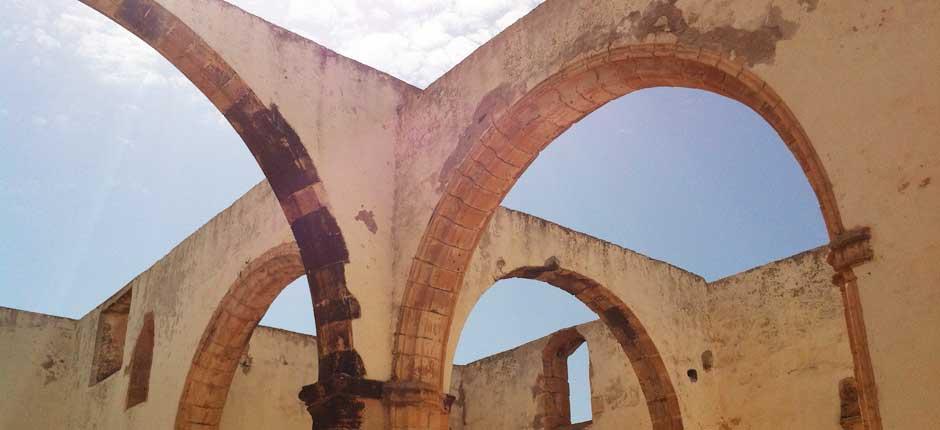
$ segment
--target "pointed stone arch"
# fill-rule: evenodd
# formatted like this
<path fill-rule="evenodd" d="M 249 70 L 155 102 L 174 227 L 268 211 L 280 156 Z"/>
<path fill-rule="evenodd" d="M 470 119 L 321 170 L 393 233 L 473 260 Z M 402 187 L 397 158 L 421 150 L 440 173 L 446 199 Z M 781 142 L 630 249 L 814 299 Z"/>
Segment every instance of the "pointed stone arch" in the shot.
<path fill-rule="evenodd" d="M 464 137 L 445 166 L 444 191 L 430 218 L 412 262 L 404 294 L 393 353 L 393 381 L 410 390 L 411 404 L 402 403 L 408 411 L 393 415 L 430 422 L 445 422 L 438 398 L 443 387 L 446 350 L 456 299 L 462 287 L 464 273 L 494 211 L 521 175 L 547 145 L 576 122 L 608 102 L 638 90 L 655 87 L 681 87 L 706 90 L 738 101 L 757 112 L 774 128 L 799 163 L 817 197 L 829 235 L 835 241 L 846 234 L 832 186 L 823 165 L 799 121 L 778 94 L 747 66 L 744 59 L 733 60 L 719 52 L 680 43 L 641 43 L 611 48 L 614 42 L 608 42 L 607 49 L 569 63 L 533 87 L 505 83 L 484 96 Z M 854 284 L 847 284 L 845 305 L 857 376 L 868 380 L 869 391 L 861 390 L 873 423 L 878 419 L 867 346 Z M 682 429 L 681 421 L 654 418 L 654 429 Z M 840 267 L 839 272 L 851 275 L 851 267 Z M 395 428 L 410 427 L 393 422 Z"/>
<path fill-rule="evenodd" d="M 360 306 L 346 286 L 345 264 L 349 261 L 349 253 L 338 223 L 328 207 L 325 188 L 312 159 L 300 137 L 275 104 L 266 105 L 232 66 L 191 27 L 156 0 L 79 0 L 134 34 L 156 50 L 189 79 L 225 117 L 242 139 L 258 163 L 273 191 L 293 232 L 303 269 L 309 280 L 315 309 L 324 311 L 315 313 L 318 334 L 320 381 L 335 377 L 359 379 L 365 375 L 364 363 L 353 345 L 352 320 L 360 317 Z M 216 428 L 218 420 L 211 406 L 217 405 L 219 393 L 227 390 L 227 384 L 211 385 L 219 380 L 194 381 L 205 373 L 191 370 L 185 386 L 196 387 L 205 382 L 210 383 L 194 396 L 188 387 L 183 394 L 176 426 L 180 428 Z M 239 340 L 248 334 L 223 324 L 217 328 L 211 325 L 205 331 L 232 329 L 225 337 Z M 205 369 L 216 378 L 226 379 L 225 369 Z M 187 403 L 192 396 L 200 401 L 198 412 Z M 194 359 L 193 368 L 201 366 L 200 350 Z M 224 357 L 232 350 L 223 348 L 215 352 Z M 224 302 L 219 309 L 227 309 Z M 238 327 L 254 327 L 242 324 Z"/>

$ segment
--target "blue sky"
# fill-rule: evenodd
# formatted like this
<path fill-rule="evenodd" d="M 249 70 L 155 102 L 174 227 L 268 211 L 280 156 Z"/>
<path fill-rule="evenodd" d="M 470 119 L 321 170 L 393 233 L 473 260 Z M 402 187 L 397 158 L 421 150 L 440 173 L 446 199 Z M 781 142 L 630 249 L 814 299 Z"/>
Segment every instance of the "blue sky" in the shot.
<path fill-rule="evenodd" d="M 263 178 L 259 168 L 229 125 L 183 76 L 141 42 L 73 0 L 5 0 L 0 5 L 0 145 L 0 305 L 77 318 L 102 301 Z M 522 177 L 503 204 L 586 232 L 715 280 L 826 243 L 826 235 L 817 203 L 800 168 L 769 125 L 746 107 L 719 96 L 685 89 L 650 89 L 616 100 L 581 121 L 552 144 Z M 535 1 L 278 1 L 244 0 L 234 3 L 345 54 L 423 87 L 539 2 Z M 512 280 L 500 282 L 481 299 L 461 336 L 456 362 L 466 363 L 566 327 L 594 319 L 594 315 L 569 295 L 534 281 Z M 314 332 L 308 293 L 302 281 L 292 284 L 276 301 L 263 323 L 302 332 Z M 575 421 L 588 416 L 585 352 L 580 351 L 571 362 Z"/>

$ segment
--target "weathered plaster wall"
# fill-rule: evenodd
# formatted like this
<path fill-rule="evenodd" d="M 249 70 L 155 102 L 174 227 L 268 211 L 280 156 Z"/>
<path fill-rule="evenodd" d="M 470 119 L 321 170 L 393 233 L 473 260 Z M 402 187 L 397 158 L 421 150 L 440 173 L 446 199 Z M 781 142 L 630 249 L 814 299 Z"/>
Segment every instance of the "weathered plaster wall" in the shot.
<path fill-rule="evenodd" d="M 465 392 L 461 389 L 463 376 L 464 365 L 454 365 L 452 366 L 451 383 L 448 393 L 454 397 L 454 401 L 451 405 L 449 416 L 449 430 L 463 430 L 465 426 L 464 422 L 466 421 L 465 410 Z"/>
<path fill-rule="evenodd" d="M 124 354 L 127 365 L 145 313 L 154 312 L 155 340 L 151 377 L 149 400 L 124 412 L 128 375 L 123 370 L 92 386 L 88 386 L 99 312 L 110 303 L 105 302 L 78 321 L 76 330 L 78 378 L 72 385 L 71 402 L 64 405 L 69 411 L 69 423 L 72 428 L 110 428 L 165 429 L 174 422 L 184 382 L 204 330 L 222 297 L 247 263 L 279 244 L 292 242 L 292 236 L 278 205 L 266 183 L 262 182 L 182 242 L 149 269 L 134 279 L 114 296 L 133 290 Z"/>
<path fill-rule="evenodd" d="M 827 172 L 845 227 L 870 226 L 876 259 L 856 269 L 885 428 L 933 428 L 940 422 L 940 374 L 931 358 L 940 355 L 940 339 L 933 330 L 940 325 L 940 272 L 936 265 L 940 251 L 940 194 L 935 191 L 940 173 L 940 122 L 940 56 L 933 55 L 940 47 L 940 4 L 931 0 L 814 1 L 732 0 L 549 0 L 492 40 L 422 92 L 269 24 L 221 1 L 161 0 L 164 5 L 211 45 L 235 69 L 269 108 L 276 104 L 314 159 L 331 200 L 323 202 L 337 218 L 351 256 L 346 273 L 348 287 L 361 304 L 362 318 L 353 321 L 357 347 L 371 379 L 388 380 L 391 375 L 393 339 L 412 259 L 451 172 L 465 158 L 496 107 L 509 105 L 575 60 L 623 46 L 652 42 L 705 46 L 741 60 L 779 94 L 805 130 Z M 134 291 L 124 355 L 128 358 L 146 311 L 155 313 L 155 345 L 150 400 L 123 413 L 127 377 L 122 371 L 89 388 L 87 384 L 99 308 L 75 324 L 74 401 L 61 408 L 72 427 L 163 429 L 172 420 L 189 365 L 213 311 L 247 262 L 293 238 L 282 213 L 266 184 L 260 184 L 125 287 Z M 549 257 L 598 279 L 630 305 L 654 335 L 680 397 L 683 413 L 698 421 L 716 409 L 707 376 L 690 388 L 684 370 L 697 362 L 709 339 L 701 331 L 705 290 L 697 277 L 585 236 L 497 211 L 472 261 L 441 350 L 447 363 L 468 310 L 502 269 L 543 264 Z M 10 358 L 15 362 L 40 350 L 35 346 Z M 380 422 L 383 414 L 371 406 L 366 412 Z"/>
<path fill-rule="evenodd" d="M 0 429 L 69 428 L 67 403 L 71 395 L 77 370 L 76 361 L 76 321 L 68 319 L 0 307 L 0 388 Z"/>
<path fill-rule="evenodd" d="M 625 357 L 619 344 L 603 323 L 597 321 L 577 326 L 577 330 L 585 339 L 589 352 L 592 419 L 591 429 L 651 429 L 650 415 L 645 403 L 644 396 L 630 363 Z"/>
<path fill-rule="evenodd" d="M 708 284 L 708 336 L 714 358 L 714 369 L 705 371 L 698 365 L 700 380 L 718 380 L 721 405 L 720 423 L 730 429 L 768 430 L 786 428 L 838 430 L 840 407 L 838 385 L 840 380 L 854 375 L 839 290 L 831 284 L 832 270 L 825 261 L 826 249 L 819 248 Z"/>
<path fill-rule="evenodd" d="M 162 4 L 190 26 L 231 65 L 266 104 L 274 104 L 297 133 L 308 151 L 325 186 L 326 204 L 340 226 L 350 257 L 346 269 L 347 286 L 360 304 L 364 318 L 354 320 L 355 344 L 364 361 L 370 378 L 384 380 L 390 376 L 391 322 L 392 307 L 391 296 L 380 292 L 390 287 L 386 280 L 393 263 L 394 147 L 399 125 L 398 110 L 405 95 L 415 93 L 417 89 L 383 72 L 368 67 L 265 21 L 223 1 L 161 0 Z"/>
<path fill-rule="evenodd" d="M 940 49 L 940 5 L 935 1 L 841 0 L 820 2 L 759 0 L 623 1 L 558 1 L 546 2 L 479 49 L 405 105 L 401 138 L 395 150 L 401 165 L 397 175 L 399 247 L 396 287 L 402 288 L 426 224 L 444 189 L 442 183 L 465 156 L 483 127 L 474 127 L 496 106 L 511 104 L 572 60 L 615 47 L 641 42 L 681 40 L 694 46 L 707 45 L 740 58 L 779 95 L 800 122 L 827 171 L 845 227 L 871 226 L 876 259 L 856 270 L 885 428 L 930 428 L 940 423 L 940 412 L 933 405 L 940 403 L 940 374 L 928 357 L 940 355 L 940 338 L 932 332 L 940 323 L 940 292 L 935 286 L 940 278 L 935 262 L 940 256 L 940 195 L 935 190 L 940 173 L 940 155 L 936 144 L 940 131 L 940 57 L 930 54 Z M 688 29 L 677 35 L 669 25 L 658 25 L 657 10 L 679 12 Z M 653 12 L 645 29 L 628 18 Z"/>
<path fill-rule="evenodd" d="M 784 428 L 823 430 L 840 430 L 838 381 L 852 375 L 852 364 L 838 290 L 828 281 L 833 271 L 825 262 L 826 248 L 807 252 L 711 283 L 700 306 L 709 316 L 703 320 L 706 346 L 714 356 L 713 368 L 704 370 L 700 357 L 674 373 L 682 373 L 677 387 L 680 397 L 688 399 L 696 390 L 707 387 L 711 399 L 705 399 L 714 409 L 686 415 L 686 427 L 713 430 L 773 430 Z M 449 392 L 457 397 L 451 417 L 452 428 L 481 429 L 533 428 L 536 404 L 533 392 L 542 364 L 542 354 L 549 337 L 545 337 L 505 352 L 462 366 L 456 366 Z M 651 428 L 650 420 L 636 376 L 619 345 L 601 321 L 578 325 L 576 329 L 585 339 L 590 352 L 593 429 Z M 690 369 L 697 371 L 698 381 L 693 384 L 686 373 Z"/>
<path fill-rule="evenodd" d="M 679 396 L 681 410 L 694 422 L 703 421 L 713 407 L 708 394 L 712 387 L 707 384 L 688 385 L 686 370 L 698 361 L 700 353 L 707 349 L 704 323 L 705 281 L 698 276 L 618 246 L 521 212 L 499 208 L 494 215 L 466 274 L 464 285 L 459 297 L 449 337 L 447 362 L 452 363 L 460 333 L 472 308 L 487 289 L 507 273 L 520 267 L 545 265 L 547 260 L 554 259 L 562 267 L 593 279 L 616 294 L 637 316 L 663 358 L 673 385 Z M 545 288 L 555 288 L 546 283 Z"/>
<path fill-rule="evenodd" d="M 548 342 L 548 336 L 512 349 L 465 365 L 455 367 L 450 393 L 456 396 L 455 407 L 451 412 L 451 429 L 536 429 L 537 408 L 534 391 L 542 370 L 542 353 Z M 585 338 L 589 351 L 593 422 L 590 427 L 596 429 L 651 428 L 650 417 L 638 381 L 617 342 L 600 320 L 574 327 Z"/>
<path fill-rule="evenodd" d="M 534 393 L 538 378 L 542 371 L 542 351 L 548 341 L 547 337 L 536 340 L 513 349 L 461 366 L 461 377 L 453 381 L 458 383 L 451 386 L 450 393 L 456 396 L 455 403 L 462 405 L 456 410 L 451 409 L 451 422 L 458 422 L 458 428 L 471 429 L 534 429 L 537 411 Z"/>
<path fill-rule="evenodd" d="M 247 350 L 235 375 L 222 418 L 220 428 L 228 430 L 273 428 L 284 429 L 309 430 L 311 420 L 303 402 L 298 399 L 297 394 L 300 386 L 315 383 L 317 378 L 317 346 L 315 337 L 303 334 L 265 327 L 258 327 L 253 333 Z"/>

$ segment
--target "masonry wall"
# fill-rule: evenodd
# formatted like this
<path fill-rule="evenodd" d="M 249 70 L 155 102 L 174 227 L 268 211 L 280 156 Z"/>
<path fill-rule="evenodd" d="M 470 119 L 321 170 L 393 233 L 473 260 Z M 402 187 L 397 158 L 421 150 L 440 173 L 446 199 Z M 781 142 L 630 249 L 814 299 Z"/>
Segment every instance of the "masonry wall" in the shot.
<path fill-rule="evenodd" d="M 346 283 L 361 305 L 361 316 L 351 322 L 368 377 L 386 382 L 392 375 L 395 332 L 404 300 L 424 297 L 406 294 L 411 264 L 454 170 L 480 147 L 482 131 L 501 111 L 578 60 L 631 45 L 679 42 L 720 52 L 740 60 L 784 101 L 773 109 L 793 113 L 817 153 L 835 201 L 824 202 L 828 211 L 838 210 L 843 227 L 871 226 L 874 259 L 855 269 L 868 333 L 861 341 L 869 341 L 885 429 L 932 428 L 940 421 L 940 375 L 932 358 L 940 354 L 939 324 L 940 194 L 936 190 L 940 167 L 936 142 L 940 133 L 940 57 L 932 55 L 940 45 L 940 7 L 932 0 L 815 1 L 729 0 L 650 1 L 549 0 L 492 40 L 422 92 L 218 1 L 160 0 L 231 64 L 267 107 L 279 106 L 284 118 L 293 125 L 317 166 L 331 200 L 323 202 L 335 214 L 350 253 Z M 267 185 L 262 183 L 121 290 L 134 290 L 124 354 L 128 358 L 146 312 L 155 315 L 155 345 L 150 399 L 124 412 L 127 377 L 122 370 L 89 388 L 88 380 L 100 307 L 74 324 L 74 346 L 76 370 L 63 388 L 73 399 L 56 405 L 73 428 L 166 428 L 174 419 L 187 372 L 214 311 L 248 261 L 294 239 Z M 449 319 L 440 324 L 427 324 L 440 363 L 400 372 L 438 376 L 447 385 L 450 357 L 466 311 L 493 281 L 500 255 L 506 268 L 543 264 L 550 256 L 600 278 L 635 310 L 656 338 L 685 412 L 698 423 L 720 409 L 734 423 L 733 399 L 717 405 L 709 376 L 690 386 L 684 370 L 698 362 L 710 339 L 732 339 L 733 334 L 702 331 L 706 311 L 705 288 L 679 288 L 703 283 L 678 269 L 644 263 L 642 258 L 590 238 L 497 213 L 475 236 L 461 232 L 459 243 L 482 244 L 477 251 L 442 247 L 432 260 L 444 264 L 452 251 L 458 271 L 466 269 L 468 283 L 444 307 Z M 43 346 L 31 345 L 9 357 L 12 363 L 43 362 Z M 17 396 L 27 398 L 41 391 L 34 375 L 16 380 Z M 781 345 L 745 344 L 743 352 L 778 353 Z M 500 198 L 491 196 L 473 203 L 494 211 Z M 382 423 L 381 408 L 368 409 L 369 422 Z M 555 240 L 525 237 L 525 233 L 555 233 Z M 519 237 L 528 249 L 511 248 Z M 795 324 L 779 331 L 801 333 Z M 109 8 L 123 2 L 95 1 Z M 747 369 L 724 370 L 739 376 Z M 733 321 L 713 325 L 736 327 Z M 724 352 L 715 351 L 719 365 Z"/>
<path fill-rule="evenodd" d="M 220 427 L 227 430 L 279 429 L 310 430 L 311 418 L 304 405 L 297 396 L 301 386 L 314 383 L 317 379 L 317 352 L 316 337 L 267 327 L 258 327 L 252 335 L 248 349 L 242 357 L 239 368 L 236 372 L 226 404 Z"/>
<path fill-rule="evenodd" d="M 662 357 L 686 419 L 696 422 L 704 421 L 715 407 L 711 383 L 690 384 L 685 375 L 687 369 L 697 364 L 701 352 L 707 349 L 704 327 L 706 283 L 701 277 L 666 263 L 525 213 L 500 207 L 496 210 L 467 271 L 462 292 L 458 298 L 448 341 L 448 361 L 452 362 L 461 330 L 472 309 L 483 294 L 501 277 L 519 267 L 540 267 L 551 259 L 563 267 L 592 279 L 611 291 L 635 313 Z M 544 288 L 555 288 L 547 283 Z"/>
<path fill-rule="evenodd" d="M 714 430 L 778 430 L 783 427 L 813 430 L 839 430 L 840 400 L 838 390 L 839 380 L 852 375 L 852 363 L 842 311 L 839 290 L 830 283 L 831 269 L 825 262 L 826 249 L 816 249 L 714 282 L 707 286 L 707 299 L 698 305 L 708 314 L 705 320 L 706 345 L 715 360 L 708 371 L 700 359 L 674 371 L 684 379 L 675 381 L 679 397 L 689 398 L 689 392 L 708 385 L 716 407 L 708 414 L 688 415 L 687 427 Z M 533 391 L 542 367 L 542 353 L 549 339 L 545 337 L 493 356 L 462 366 L 456 366 L 450 392 L 457 397 L 451 417 L 452 429 L 517 429 L 535 428 L 536 403 Z M 619 345 L 601 321 L 595 321 L 575 327 L 588 344 L 591 375 L 593 429 L 651 428 L 649 416 L 637 379 Z M 698 380 L 694 383 L 686 373 L 694 369 Z"/>
<path fill-rule="evenodd" d="M 840 405 L 838 387 L 840 379 L 853 376 L 853 370 L 839 289 L 831 284 L 832 270 L 825 261 L 826 250 L 819 248 L 708 284 L 708 336 L 714 358 L 714 368 L 710 371 L 699 370 L 700 379 L 715 379 L 720 385 L 721 416 L 718 423 L 732 429 L 770 430 L 784 428 L 839 430 Z"/>
<path fill-rule="evenodd" d="M 871 226 L 875 259 L 855 270 L 867 334 L 859 342 L 868 342 L 885 429 L 930 428 L 939 424 L 940 374 L 931 358 L 940 355 L 940 338 L 934 331 L 940 324 L 940 275 L 936 263 L 940 257 L 940 191 L 940 151 L 936 150 L 940 129 L 940 56 L 930 54 L 940 50 L 940 8 L 935 0 L 816 1 L 805 0 L 573 1 L 547 1 L 479 49 L 410 101 L 403 111 L 403 132 L 395 151 L 402 165 L 396 175 L 397 211 L 400 225 L 397 286 L 405 285 L 410 261 L 417 252 L 429 218 L 446 191 L 444 184 L 473 152 L 484 128 L 482 118 L 493 120 L 505 109 L 579 59 L 624 45 L 677 42 L 723 51 L 742 62 L 776 92 L 801 125 L 825 169 L 834 197 L 828 205 L 837 209 L 845 228 Z M 631 21 L 630 17 L 647 17 L 649 21 Z M 678 21 L 689 30 L 676 31 Z M 643 29 L 637 22 L 653 25 Z"/>
<path fill-rule="evenodd" d="M 72 428 L 69 424 L 67 406 L 76 373 L 76 321 L 68 319 L 0 307 L 0 388 L 0 429 L 39 429 Z"/>
<path fill-rule="evenodd" d="M 122 401 L 124 393 L 118 384 L 129 363 L 126 356 L 124 369 L 100 382 L 101 386 L 88 388 L 90 373 L 76 366 L 78 340 L 76 333 L 78 321 L 13 309 L 0 308 L 0 378 L 0 429 L 58 429 L 143 428 L 135 424 L 128 426 L 115 423 L 77 421 L 69 412 L 69 403 L 89 408 L 103 407 L 95 402 L 109 402 L 111 397 Z M 253 334 L 248 348 L 235 375 L 222 422 L 222 428 L 231 430 L 268 428 L 310 430 L 310 416 L 296 394 L 302 384 L 316 383 L 316 340 L 314 336 L 259 326 Z M 124 414 L 133 415 L 132 409 L 125 413 L 123 405 L 113 405 Z M 167 428 L 166 424 L 158 424 L 151 428 Z M 153 385 L 159 385 L 161 381 L 153 380 Z"/>

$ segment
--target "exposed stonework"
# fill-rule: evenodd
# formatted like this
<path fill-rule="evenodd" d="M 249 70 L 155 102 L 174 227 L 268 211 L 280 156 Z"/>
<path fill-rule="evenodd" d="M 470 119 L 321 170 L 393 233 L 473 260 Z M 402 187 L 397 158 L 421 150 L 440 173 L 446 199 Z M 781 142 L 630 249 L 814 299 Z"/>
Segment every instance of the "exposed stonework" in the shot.
<path fill-rule="evenodd" d="M 115 314 L 108 301 L 75 322 L 4 309 L 0 314 L 4 350 L 0 356 L 0 382 L 17 394 L 0 400 L 1 427 L 206 429 L 264 425 L 240 413 L 255 401 L 245 384 L 259 386 L 260 405 L 286 405 L 283 413 L 258 414 L 300 427 L 307 406 L 320 428 L 421 429 L 476 422 L 468 367 L 451 376 L 453 348 L 470 308 L 494 280 L 511 275 L 542 277 L 573 290 L 587 279 L 597 284 L 579 297 L 600 313 L 617 346 L 591 348 L 609 358 L 612 371 L 595 366 L 596 429 L 631 420 L 653 428 L 779 428 L 781 422 L 837 426 L 838 385 L 846 358 L 828 347 L 848 342 L 858 398 L 858 415 L 869 430 L 934 428 L 940 425 L 940 374 L 931 358 L 940 355 L 938 278 L 940 197 L 930 179 L 939 177 L 940 57 L 926 54 L 940 49 L 940 5 L 931 1 L 689 0 L 548 0 L 490 41 L 426 89 L 417 89 L 217 0 L 83 0 L 139 37 L 173 63 L 224 114 L 268 178 L 120 290 L 134 295 L 121 324 L 98 326 Z M 499 209 L 499 203 L 543 148 L 575 122 L 612 99 L 657 85 L 692 87 L 731 97 L 756 111 L 778 132 L 814 189 L 831 242 L 831 269 L 820 269 L 820 251 L 770 265 L 709 285 L 695 275 L 544 221 Z M 311 285 L 319 343 L 294 347 L 274 341 L 298 367 L 281 373 L 261 371 L 277 359 L 250 349 L 255 326 L 281 288 L 303 274 Z M 132 381 L 131 355 L 152 314 L 154 352 L 147 400 L 125 410 Z M 757 373 L 783 389 L 759 390 L 749 376 Z M 303 406 L 296 393 L 312 383 L 314 396 Z M 537 376 L 542 366 L 523 367 L 518 380 Z M 819 282 L 824 271 L 839 287 Z M 259 374 L 272 376 L 272 385 L 260 384 Z M 828 300 L 841 293 L 841 311 Z M 534 413 L 516 428 L 534 424 Z M 447 393 L 455 380 L 462 389 Z"/>

